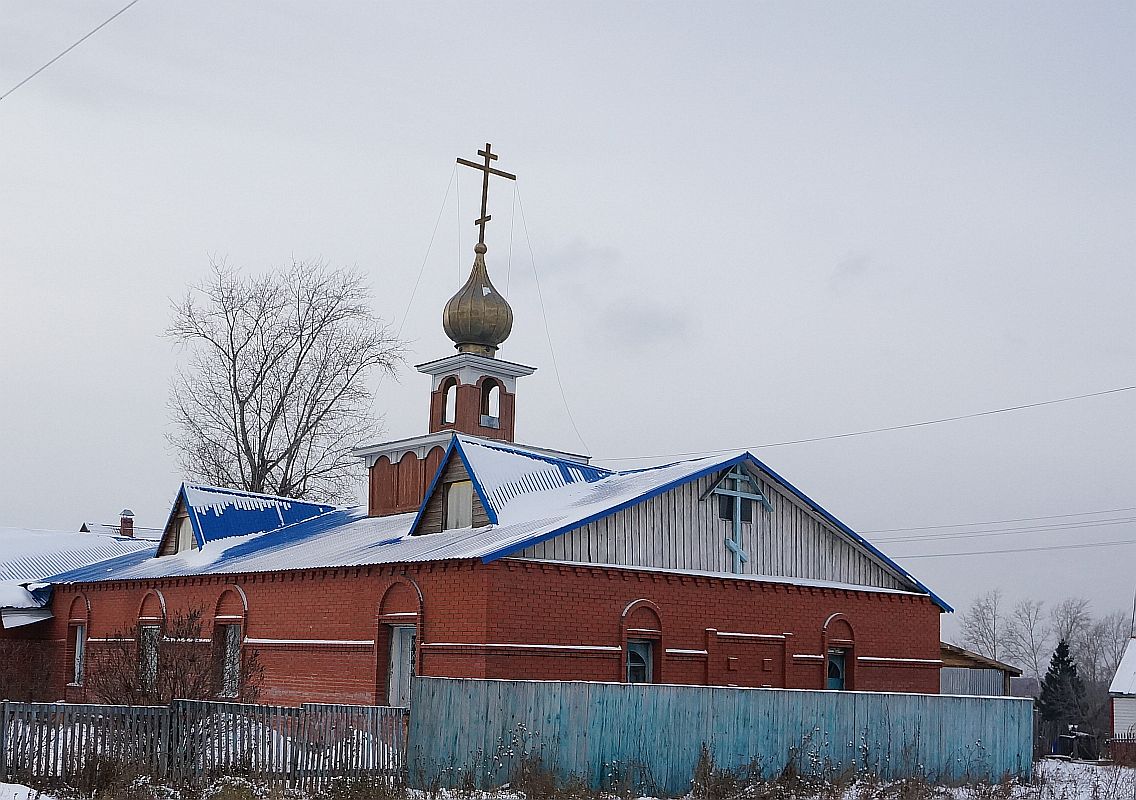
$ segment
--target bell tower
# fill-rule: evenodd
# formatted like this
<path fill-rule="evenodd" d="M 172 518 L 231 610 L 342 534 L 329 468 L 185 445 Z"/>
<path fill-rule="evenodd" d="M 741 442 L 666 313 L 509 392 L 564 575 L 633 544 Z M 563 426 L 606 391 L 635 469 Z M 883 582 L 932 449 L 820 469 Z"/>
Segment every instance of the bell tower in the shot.
<path fill-rule="evenodd" d="M 457 353 L 415 367 L 432 378 L 427 434 L 356 448 L 355 453 L 365 460 L 369 473 L 369 512 L 373 517 L 417 511 L 440 464 L 454 432 L 509 442 L 515 441 L 515 396 L 517 379 L 534 373 L 535 368 L 497 358 L 497 350 L 510 334 L 514 316 L 510 305 L 493 286 L 486 264 L 485 224 L 492 218 L 487 212 L 489 175 L 515 180 L 515 176 L 491 166 L 498 157 L 487 143 L 478 153 L 483 162 L 479 163 L 457 158 L 458 163 L 482 171 L 481 216 L 474 222 L 480 230 L 469 280 L 447 301 L 442 320 L 444 331 L 453 342 Z M 533 448 L 586 463 L 586 457 Z"/>
<path fill-rule="evenodd" d="M 446 304 L 443 314 L 443 329 L 456 346 L 457 355 L 418 365 L 417 369 L 433 377 L 429 414 L 430 433 L 448 430 L 513 442 L 515 434 L 515 397 L 516 379 L 533 373 L 535 368 L 496 359 L 496 352 L 511 332 L 513 317 L 511 306 L 492 285 L 486 264 L 485 224 L 492 218 L 486 213 L 490 174 L 515 181 L 515 176 L 491 166 L 498 157 L 488 144 L 477 154 L 483 157 L 483 164 L 457 158 L 458 163 L 481 171 L 483 175 L 481 215 L 475 222 L 479 229 L 479 239 L 474 248 L 475 256 L 469 279 Z"/>

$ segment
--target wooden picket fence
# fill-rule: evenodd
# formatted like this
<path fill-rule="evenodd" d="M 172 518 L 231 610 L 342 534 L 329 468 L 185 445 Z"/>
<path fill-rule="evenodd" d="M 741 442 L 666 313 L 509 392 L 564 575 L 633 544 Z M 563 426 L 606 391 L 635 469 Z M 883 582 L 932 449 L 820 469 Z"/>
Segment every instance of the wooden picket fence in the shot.
<path fill-rule="evenodd" d="M 298 788 L 312 788 L 335 778 L 401 774 L 404 769 L 408 712 L 405 708 L 317 704 L 290 707 L 217 702 L 175 701 L 168 707 L 0 702 L 0 778 L 73 779 L 96 758 L 121 760 L 154 777 L 178 783 L 198 782 L 220 775 L 241 775 Z"/>

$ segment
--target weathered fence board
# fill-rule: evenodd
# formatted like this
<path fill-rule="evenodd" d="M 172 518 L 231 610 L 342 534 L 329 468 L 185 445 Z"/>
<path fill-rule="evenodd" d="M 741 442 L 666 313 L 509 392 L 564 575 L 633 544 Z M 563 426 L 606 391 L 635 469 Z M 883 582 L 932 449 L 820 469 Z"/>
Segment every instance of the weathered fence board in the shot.
<path fill-rule="evenodd" d="M 399 774 L 403 770 L 408 711 L 401 708 L 313 704 L 291 707 L 216 702 L 174 701 L 170 707 L 146 707 L 0 702 L 0 777 L 71 779 L 93 756 L 127 760 L 149 774 L 179 783 L 201 781 L 217 775 L 245 775 L 298 787 L 314 787 L 338 777 Z"/>
<path fill-rule="evenodd" d="M 1029 699 L 825 691 L 463 679 L 414 678 L 408 754 L 409 775 L 413 785 L 454 785 L 473 768 L 480 783 L 487 787 L 508 781 L 520 758 L 529 753 L 562 778 L 580 776 L 596 789 L 627 778 L 647 789 L 674 796 L 685 795 L 704 743 L 720 766 L 735 769 L 757 760 L 765 774 L 774 775 L 791 762 L 802 771 L 839 773 L 854 769 L 867 769 L 887 779 L 919 775 L 937 781 L 1030 776 L 1032 705 Z"/>

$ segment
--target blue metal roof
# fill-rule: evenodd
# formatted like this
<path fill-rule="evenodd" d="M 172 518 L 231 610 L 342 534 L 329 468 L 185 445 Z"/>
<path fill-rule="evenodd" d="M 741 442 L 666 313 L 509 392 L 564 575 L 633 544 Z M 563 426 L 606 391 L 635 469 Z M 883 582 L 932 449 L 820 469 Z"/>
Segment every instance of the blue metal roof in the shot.
<path fill-rule="evenodd" d="M 707 475 L 743 463 L 752 465 L 801 501 L 917 593 L 925 594 L 945 612 L 953 609 L 917 579 L 753 455 L 743 452 L 620 472 L 611 471 L 528 451 L 513 445 L 455 435 L 425 497 L 435 490 L 448 458 L 458 453 L 492 524 L 486 527 L 412 536 L 424 511 L 426 499 L 416 514 L 369 518 L 361 508 L 347 509 L 208 487 L 184 486 L 179 496 L 190 510 L 196 532 L 202 531 L 203 549 L 154 559 L 147 553 L 129 555 L 59 574 L 51 580 L 62 583 L 204 574 L 249 572 L 474 558 L 489 563 L 618 512 Z M 738 578 L 817 582 L 803 579 L 751 575 Z M 854 586 L 869 591 L 895 591 L 878 587 Z"/>
<path fill-rule="evenodd" d="M 336 506 L 243 491 L 200 485 L 182 484 L 178 497 L 188 513 L 199 547 L 211 541 L 273 530 L 307 520 L 334 510 Z M 176 501 L 171 516 L 175 513 L 178 506 Z"/>

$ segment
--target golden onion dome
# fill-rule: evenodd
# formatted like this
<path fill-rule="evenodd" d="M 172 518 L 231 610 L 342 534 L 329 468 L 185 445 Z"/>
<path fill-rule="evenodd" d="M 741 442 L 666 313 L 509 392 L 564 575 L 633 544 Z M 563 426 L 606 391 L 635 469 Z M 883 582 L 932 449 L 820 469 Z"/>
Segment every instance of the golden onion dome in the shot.
<path fill-rule="evenodd" d="M 511 307 L 495 288 L 489 278 L 484 258 L 487 247 L 479 242 L 475 247 L 475 258 L 469 279 L 446 304 L 443 315 L 443 326 L 446 334 L 454 343 L 459 352 L 476 354 L 493 357 L 498 347 L 510 335 L 513 319 Z"/>

